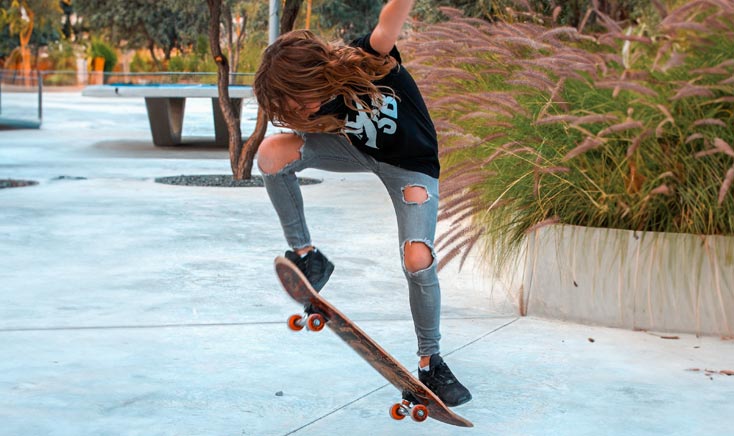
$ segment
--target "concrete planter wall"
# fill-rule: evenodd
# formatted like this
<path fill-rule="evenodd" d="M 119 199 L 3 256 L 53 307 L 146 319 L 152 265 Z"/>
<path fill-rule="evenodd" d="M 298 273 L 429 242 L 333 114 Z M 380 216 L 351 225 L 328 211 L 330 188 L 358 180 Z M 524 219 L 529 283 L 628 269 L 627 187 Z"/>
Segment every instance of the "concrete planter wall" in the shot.
<path fill-rule="evenodd" d="M 520 298 L 521 310 L 530 315 L 624 328 L 708 334 L 732 337 L 734 325 L 734 237 L 703 237 L 683 234 L 649 233 L 559 225 L 541 228 L 528 237 L 522 292 Z"/>

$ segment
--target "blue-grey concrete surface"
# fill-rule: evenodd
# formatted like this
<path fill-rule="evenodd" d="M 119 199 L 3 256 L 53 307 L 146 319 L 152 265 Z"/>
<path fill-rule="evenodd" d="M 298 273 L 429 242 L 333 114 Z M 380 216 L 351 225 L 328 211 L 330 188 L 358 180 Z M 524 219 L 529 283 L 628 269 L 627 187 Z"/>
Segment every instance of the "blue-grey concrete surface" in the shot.
<path fill-rule="evenodd" d="M 285 320 L 300 309 L 280 288 L 271 261 L 286 248 L 276 218 L 263 188 L 211 188 L 155 184 L 154 177 L 188 174 L 229 174 L 226 150 L 155 148 L 152 144 L 143 101 L 81 98 L 79 93 L 47 93 L 44 98 L 44 125 L 39 131 L 0 131 L 0 178 L 38 180 L 39 185 L 0 191 L 0 435 L 373 435 L 731 435 L 734 428 L 734 379 L 719 372 L 734 369 L 734 341 L 685 335 L 670 340 L 650 332 L 635 332 L 517 316 L 504 284 L 483 274 L 480 260 L 472 259 L 461 272 L 454 266 L 442 271 L 444 358 L 472 392 L 475 400 L 455 410 L 476 424 L 474 429 L 461 429 L 430 420 L 424 423 L 390 420 L 388 410 L 399 394 L 332 333 L 289 332 Z M 323 293 L 409 368 L 416 368 L 415 343 L 404 280 L 399 264 L 395 222 L 387 195 L 374 176 L 306 171 L 304 175 L 324 180 L 322 184 L 303 187 L 314 240 L 335 263 L 337 270 Z M 188 104 L 183 135 L 214 136 L 209 102 Z M 252 127 L 255 110 L 251 103 L 244 109 L 245 129 Z"/>

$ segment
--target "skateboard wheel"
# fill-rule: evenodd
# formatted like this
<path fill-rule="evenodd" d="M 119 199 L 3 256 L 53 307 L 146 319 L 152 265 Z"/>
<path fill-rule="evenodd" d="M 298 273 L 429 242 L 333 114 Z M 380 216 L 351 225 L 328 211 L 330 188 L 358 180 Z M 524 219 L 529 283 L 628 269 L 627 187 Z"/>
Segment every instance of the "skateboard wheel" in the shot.
<path fill-rule="evenodd" d="M 406 411 L 405 406 L 399 403 L 395 403 L 390 409 L 390 416 L 395 420 L 400 420 L 404 419 L 407 414 Z"/>
<path fill-rule="evenodd" d="M 417 404 L 411 410 L 411 416 L 413 420 L 417 422 L 421 422 L 425 421 L 428 417 L 428 410 L 425 405 Z"/>
<path fill-rule="evenodd" d="M 307 319 L 307 326 L 309 330 L 314 331 L 319 331 L 323 329 L 325 325 L 325 320 L 323 316 L 319 314 L 310 314 Z"/>
<path fill-rule="evenodd" d="M 288 328 L 294 331 L 299 331 L 303 329 L 304 325 L 302 321 L 302 316 L 297 314 L 293 314 L 295 315 L 290 316 L 288 320 Z"/>

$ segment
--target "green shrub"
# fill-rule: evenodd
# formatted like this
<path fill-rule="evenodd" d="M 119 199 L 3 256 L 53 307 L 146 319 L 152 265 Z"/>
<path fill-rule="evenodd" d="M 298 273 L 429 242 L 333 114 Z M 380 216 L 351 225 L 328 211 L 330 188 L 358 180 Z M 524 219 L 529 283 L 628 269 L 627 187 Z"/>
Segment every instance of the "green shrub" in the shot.
<path fill-rule="evenodd" d="M 140 54 L 137 50 L 134 54 L 130 64 L 130 71 L 136 73 L 141 73 L 154 71 L 153 64 L 149 57 Z"/>
<path fill-rule="evenodd" d="M 544 225 L 556 223 L 646 231 L 678 232 L 705 235 L 734 235 L 734 130 L 734 9 L 732 1 L 714 2 L 698 0 L 672 11 L 655 27 L 624 28 L 597 11 L 597 19 L 608 31 L 593 36 L 581 34 L 571 27 L 551 28 L 529 23 L 493 24 L 463 17 L 456 9 L 443 9 L 452 18 L 447 22 L 433 25 L 418 34 L 410 47 L 413 69 L 428 100 L 440 137 L 443 169 L 441 219 L 450 221 L 450 228 L 437 242 L 437 248 L 449 251 L 441 265 L 481 242 L 487 252 L 495 253 L 498 267 L 518 253 L 526 234 Z"/>
<path fill-rule="evenodd" d="M 263 42 L 255 40 L 246 41 L 241 50 L 238 65 L 238 72 L 255 72 L 259 66 L 262 53 L 266 46 Z"/>
<path fill-rule="evenodd" d="M 185 66 L 186 62 L 185 58 L 182 56 L 174 56 L 169 59 L 168 65 L 168 71 L 172 72 L 176 72 L 187 71 Z"/>
<path fill-rule="evenodd" d="M 210 54 L 210 47 L 209 42 L 208 35 L 199 35 L 196 40 L 194 48 L 194 53 L 199 57 L 204 57 Z"/>
<path fill-rule="evenodd" d="M 77 78 L 75 73 L 67 71 L 65 72 L 61 72 L 45 75 L 44 74 L 43 81 L 45 86 L 72 86 L 77 85 Z"/>
<path fill-rule="evenodd" d="M 104 69 L 105 72 L 112 72 L 117 62 L 118 58 L 114 48 L 102 40 L 97 38 L 93 38 L 87 51 L 88 56 L 93 59 L 99 57 L 105 58 Z"/>
<path fill-rule="evenodd" d="M 48 49 L 48 54 L 52 64 L 52 69 L 56 70 L 73 71 L 77 71 L 76 57 L 73 44 L 66 40 L 62 40 L 49 44 Z"/>
<path fill-rule="evenodd" d="M 195 55 L 189 55 L 184 58 L 184 65 L 181 71 L 196 72 L 200 71 L 200 66 L 201 60 Z"/>

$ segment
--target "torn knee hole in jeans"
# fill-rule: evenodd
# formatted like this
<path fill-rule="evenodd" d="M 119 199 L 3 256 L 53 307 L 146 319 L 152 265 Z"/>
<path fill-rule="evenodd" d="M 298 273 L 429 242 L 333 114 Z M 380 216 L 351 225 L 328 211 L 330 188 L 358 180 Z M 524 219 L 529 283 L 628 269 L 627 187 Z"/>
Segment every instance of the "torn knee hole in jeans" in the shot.
<path fill-rule="evenodd" d="M 403 197 L 403 201 L 407 204 L 422 204 L 426 203 L 429 199 L 429 195 L 427 190 L 425 186 L 419 185 L 408 185 L 402 188 Z"/>
<path fill-rule="evenodd" d="M 298 157 L 292 160 L 284 162 L 282 160 L 274 162 L 263 159 L 259 156 L 257 161 L 258 167 L 261 173 L 265 176 L 274 176 L 287 171 L 288 168 L 303 159 L 303 147 L 301 147 L 298 152 Z M 267 168 L 272 170 L 270 171 L 264 171 L 263 166 L 269 167 Z"/>
<path fill-rule="evenodd" d="M 432 266 L 435 260 L 435 255 L 432 247 L 427 241 L 417 240 L 409 240 L 404 243 L 403 250 L 403 262 L 406 270 L 412 273 L 416 273 L 429 268 Z"/>

